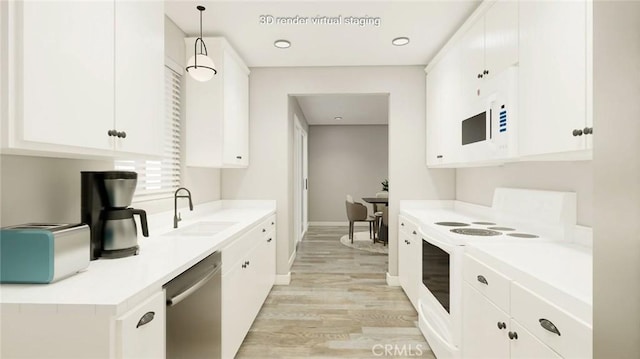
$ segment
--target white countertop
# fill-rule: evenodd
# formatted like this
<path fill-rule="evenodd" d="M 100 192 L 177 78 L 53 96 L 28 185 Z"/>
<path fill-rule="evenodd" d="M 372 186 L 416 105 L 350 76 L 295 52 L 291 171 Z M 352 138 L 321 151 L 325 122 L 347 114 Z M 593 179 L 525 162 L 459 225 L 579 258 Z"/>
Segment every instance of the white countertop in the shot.
<path fill-rule="evenodd" d="M 527 241 L 517 242 L 471 243 L 465 248 L 466 252 L 527 288 L 586 323 L 592 326 L 592 305 L 593 299 L 592 276 L 592 248 L 572 243 Z"/>
<path fill-rule="evenodd" d="M 215 251 L 220 249 L 258 223 L 275 213 L 276 207 L 275 201 L 218 201 L 196 207 L 193 212 L 187 213 L 182 209 L 184 220 L 179 223 L 180 228 L 203 221 L 232 222 L 237 223 L 210 237 L 185 236 L 181 237 L 166 235 L 172 228 L 173 211 L 149 216 L 150 238 L 139 236 L 140 253 L 136 256 L 116 259 L 101 259 L 91 262 L 87 270 L 57 282 L 49 284 L 0 284 L 0 301 L 2 311 L 15 310 L 25 311 L 29 310 L 52 311 L 63 313 L 67 311 L 112 315 L 118 315 L 135 306 L 151 294 L 161 289 L 164 284 Z"/>

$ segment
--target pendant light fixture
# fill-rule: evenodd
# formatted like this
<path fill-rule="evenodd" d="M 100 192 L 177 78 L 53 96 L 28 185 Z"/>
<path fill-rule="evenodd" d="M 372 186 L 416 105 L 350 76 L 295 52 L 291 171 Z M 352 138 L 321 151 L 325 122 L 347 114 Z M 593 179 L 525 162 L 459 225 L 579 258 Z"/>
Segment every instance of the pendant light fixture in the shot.
<path fill-rule="evenodd" d="M 194 47 L 194 55 L 189 60 L 187 64 L 186 70 L 191 76 L 194 79 L 201 82 L 205 82 L 213 78 L 213 77 L 217 72 L 213 60 L 208 57 L 207 50 L 202 35 L 202 13 L 206 8 L 203 6 L 197 6 L 197 8 L 200 12 L 200 36 L 195 40 Z M 200 51 L 198 53 L 198 43 Z"/>

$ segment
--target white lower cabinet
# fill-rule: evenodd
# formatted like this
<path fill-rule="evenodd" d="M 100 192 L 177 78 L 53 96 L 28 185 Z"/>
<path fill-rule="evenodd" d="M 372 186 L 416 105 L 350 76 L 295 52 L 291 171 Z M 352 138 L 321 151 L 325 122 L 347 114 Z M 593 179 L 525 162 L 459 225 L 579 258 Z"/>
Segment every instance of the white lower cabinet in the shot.
<path fill-rule="evenodd" d="M 238 350 L 263 304 L 275 281 L 275 215 L 260 224 L 222 250 L 222 358 L 233 358 Z"/>
<path fill-rule="evenodd" d="M 467 254 L 464 259 L 462 357 L 467 358 L 533 358 L 537 359 L 554 358 L 592 358 L 592 331 L 591 327 L 514 281 Z"/>
<path fill-rule="evenodd" d="M 421 279 L 421 263 L 422 241 L 416 225 L 403 216 L 399 216 L 399 222 L 400 226 L 398 240 L 398 278 L 401 286 L 414 307 L 417 311 L 418 305 L 418 286 Z"/>
<path fill-rule="evenodd" d="M 153 359 L 165 357 L 165 342 L 166 334 L 165 330 L 166 316 L 166 304 L 164 290 L 156 294 L 135 308 L 131 310 L 122 316 L 116 319 L 116 358 L 146 358 Z"/>
<path fill-rule="evenodd" d="M 488 359 L 513 358 L 560 358 L 560 356 L 525 329 L 507 314 L 496 306 L 488 299 L 467 283 L 464 283 L 463 308 L 463 354 L 465 358 L 484 358 Z"/>
<path fill-rule="evenodd" d="M 140 359 L 147 358 L 160 359 L 165 358 L 165 327 L 166 311 L 165 294 L 163 290 L 158 290 L 133 308 L 118 316 L 108 313 L 102 313 L 93 306 L 73 305 L 46 305 L 30 308 L 26 304 L 19 309 L 12 305 L 2 307 L 0 357 L 5 358 L 31 358 L 35 359 L 46 358 L 97 358 Z"/>

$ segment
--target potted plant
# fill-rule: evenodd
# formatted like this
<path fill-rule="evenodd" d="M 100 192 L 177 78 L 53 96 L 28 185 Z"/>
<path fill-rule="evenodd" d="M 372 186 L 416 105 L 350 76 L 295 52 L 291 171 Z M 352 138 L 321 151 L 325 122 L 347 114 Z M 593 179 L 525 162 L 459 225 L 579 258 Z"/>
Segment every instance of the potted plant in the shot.
<path fill-rule="evenodd" d="M 382 186 L 382 191 L 387 192 L 388 192 L 388 179 L 386 179 L 381 182 Z"/>

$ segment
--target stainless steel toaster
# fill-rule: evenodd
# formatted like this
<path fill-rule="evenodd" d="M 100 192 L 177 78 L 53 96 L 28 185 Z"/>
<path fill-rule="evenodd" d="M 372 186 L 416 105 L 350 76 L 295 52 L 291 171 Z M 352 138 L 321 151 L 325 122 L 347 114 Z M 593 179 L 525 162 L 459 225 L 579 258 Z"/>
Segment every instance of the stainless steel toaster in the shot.
<path fill-rule="evenodd" d="M 0 283 L 50 283 L 74 274 L 87 268 L 90 261 L 90 234 L 89 227 L 84 224 L 55 224 L 30 223 L 0 228 Z"/>

